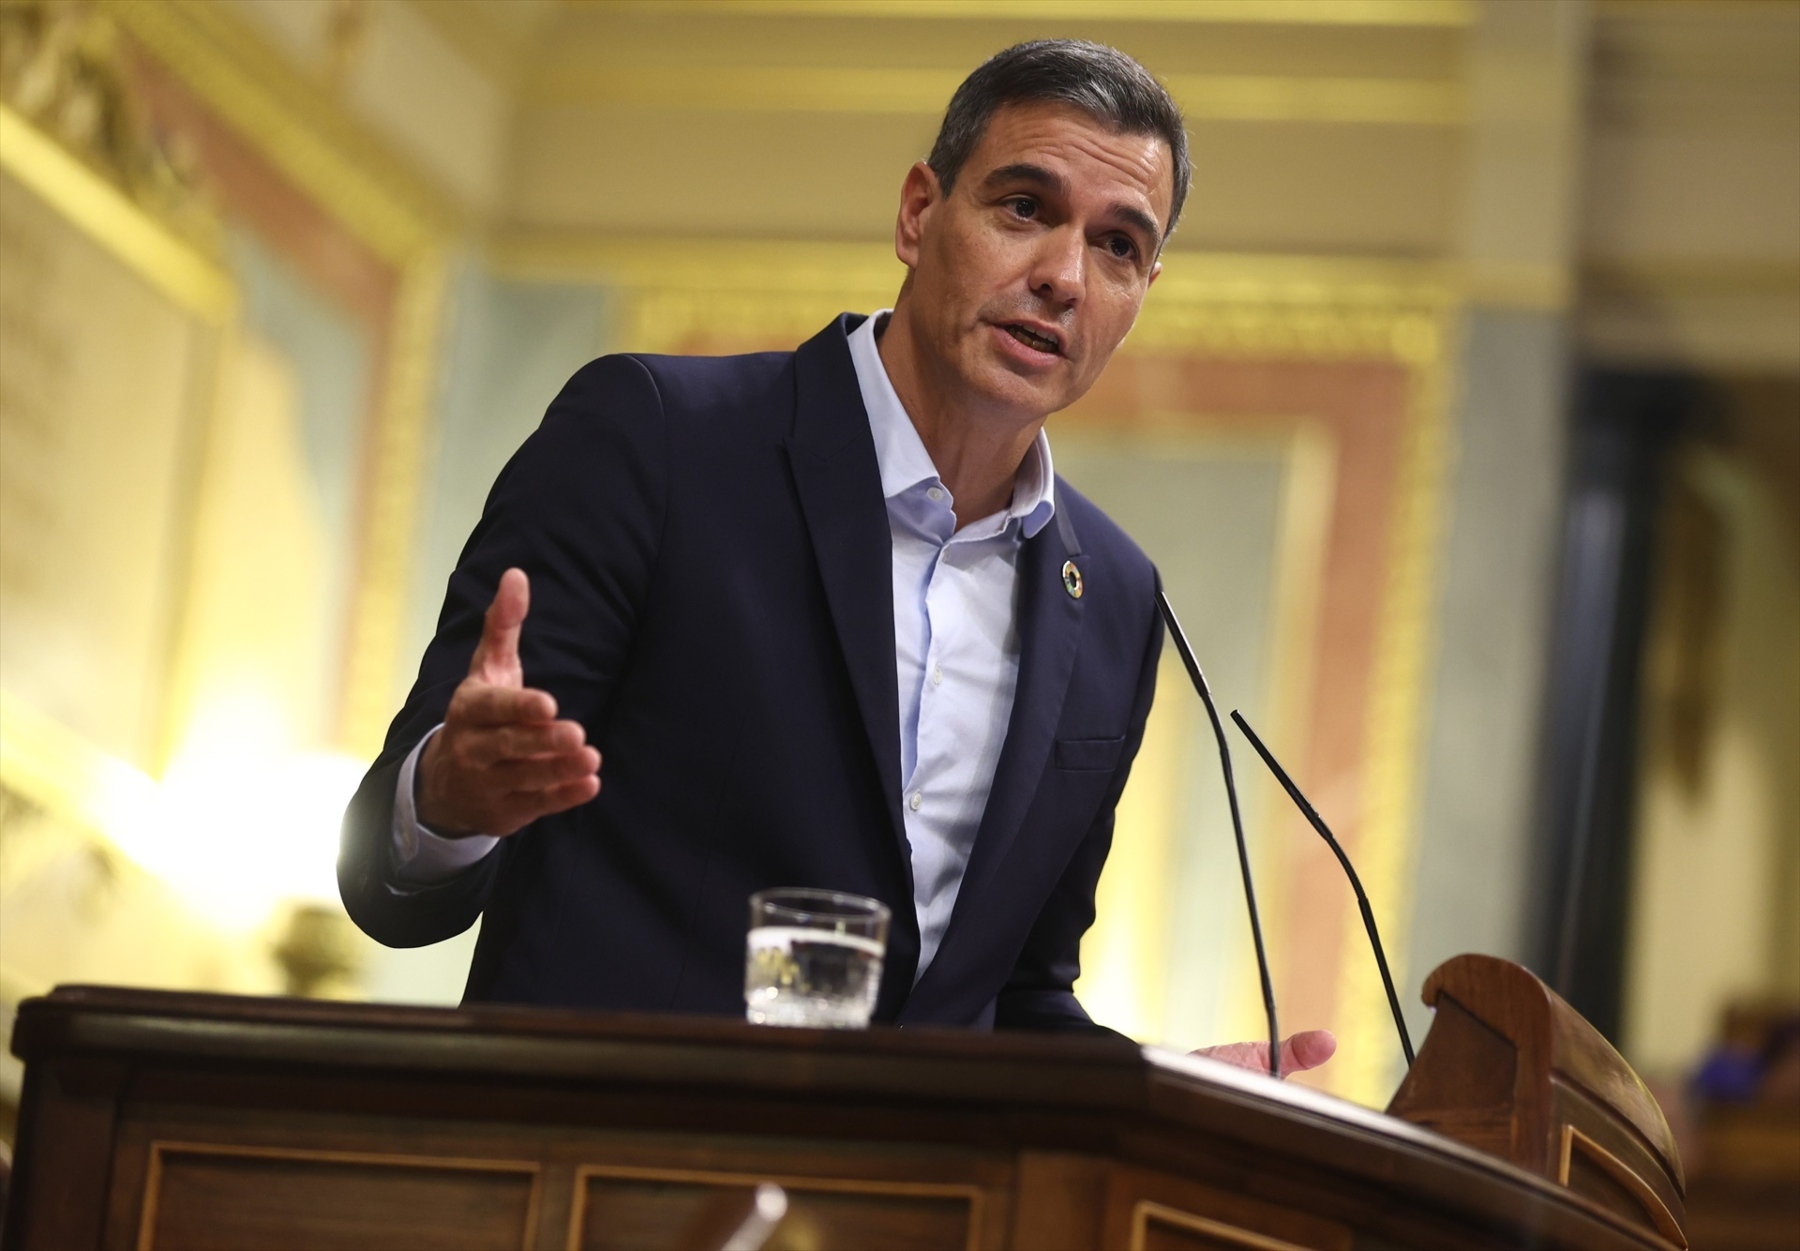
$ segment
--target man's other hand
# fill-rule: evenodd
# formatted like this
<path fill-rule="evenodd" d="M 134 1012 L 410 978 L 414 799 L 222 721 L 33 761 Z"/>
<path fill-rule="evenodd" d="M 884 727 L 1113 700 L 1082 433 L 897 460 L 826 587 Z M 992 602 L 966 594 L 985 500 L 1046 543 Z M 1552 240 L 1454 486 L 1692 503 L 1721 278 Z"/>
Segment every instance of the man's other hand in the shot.
<path fill-rule="evenodd" d="M 585 803 L 599 794 L 600 753 L 586 743 L 584 727 L 572 720 L 558 720 L 555 699 L 546 692 L 525 687 L 519 653 L 520 632 L 529 608 L 529 584 L 522 569 L 507 569 L 486 615 L 482 636 L 472 658 L 469 674 L 453 694 L 441 730 L 430 739 L 418 766 L 418 818 L 423 825 L 444 836 L 511 835 L 538 818 Z"/>
<path fill-rule="evenodd" d="M 1338 1046 L 1334 1035 L 1327 1030 L 1309 1030 L 1292 1035 L 1281 1042 L 1281 1072 L 1284 1076 L 1318 1067 L 1330 1059 Z M 1269 1046 L 1267 1041 L 1234 1043 L 1199 1049 L 1191 1054 L 1221 1061 L 1255 1072 L 1267 1073 Z"/>

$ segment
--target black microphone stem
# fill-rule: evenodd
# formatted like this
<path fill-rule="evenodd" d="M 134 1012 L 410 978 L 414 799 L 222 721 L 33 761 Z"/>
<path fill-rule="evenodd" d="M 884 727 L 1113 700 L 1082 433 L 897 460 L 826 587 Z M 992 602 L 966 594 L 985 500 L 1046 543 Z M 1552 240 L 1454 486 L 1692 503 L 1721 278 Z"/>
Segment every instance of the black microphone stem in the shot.
<path fill-rule="evenodd" d="M 1324 821 L 1256 733 L 1237 710 L 1232 710 L 1231 717 L 1279 781 L 1297 806 L 1330 848 L 1342 866 L 1353 888 L 1378 966 L 1408 1066 L 1414 1064 L 1414 1051 L 1370 905 L 1359 878 L 1350 860 Z"/>
<path fill-rule="evenodd" d="M 1280 1042 L 1272 983 L 1256 901 L 1245 835 L 1240 811 L 1228 741 L 1210 689 L 1166 594 L 1159 589 L 1156 603 L 1206 709 L 1218 744 L 1259 972 L 1269 1038 L 1269 1069 L 1271 1076 L 1280 1079 Z"/>

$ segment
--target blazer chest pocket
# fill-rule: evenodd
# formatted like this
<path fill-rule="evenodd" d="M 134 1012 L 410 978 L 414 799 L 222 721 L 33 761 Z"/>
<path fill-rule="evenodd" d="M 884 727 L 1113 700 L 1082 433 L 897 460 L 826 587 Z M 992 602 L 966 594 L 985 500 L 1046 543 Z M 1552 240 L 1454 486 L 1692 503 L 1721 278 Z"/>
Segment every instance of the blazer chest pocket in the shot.
<path fill-rule="evenodd" d="M 1059 739 L 1055 742 L 1055 765 L 1060 769 L 1074 771 L 1111 771 L 1116 767 L 1125 741 L 1124 736 L 1105 738 Z"/>

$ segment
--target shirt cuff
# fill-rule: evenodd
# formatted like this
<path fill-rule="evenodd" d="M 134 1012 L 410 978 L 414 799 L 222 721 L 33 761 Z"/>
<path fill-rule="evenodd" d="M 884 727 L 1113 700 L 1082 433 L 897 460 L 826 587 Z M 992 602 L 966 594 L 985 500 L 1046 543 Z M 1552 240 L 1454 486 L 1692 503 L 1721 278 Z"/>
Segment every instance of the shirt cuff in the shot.
<path fill-rule="evenodd" d="M 417 765 L 429 740 L 442 728 L 441 723 L 425 735 L 404 761 L 397 780 L 392 834 L 393 864 L 399 888 L 432 886 L 447 881 L 482 860 L 501 841 L 495 836 L 480 835 L 452 838 L 441 835 L 424 826 L 417 818 L 415 783 Z"/>

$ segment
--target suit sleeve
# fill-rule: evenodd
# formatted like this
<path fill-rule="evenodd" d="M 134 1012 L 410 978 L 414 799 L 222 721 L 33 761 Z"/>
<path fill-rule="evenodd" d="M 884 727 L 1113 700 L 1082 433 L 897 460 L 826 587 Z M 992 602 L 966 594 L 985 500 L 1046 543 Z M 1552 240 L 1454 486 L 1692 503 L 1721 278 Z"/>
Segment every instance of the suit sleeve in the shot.
<path fill-rule="evenodd" d="M 1152 611 L 1150 630 L 1140 666 L 1126 742 L 1100 811 L 1043 908 L 1010 977 L 996 999 L 995 1028 L 1020 1028 L 1117 1034 L 1093 1022 L 1072 991 L 1080 972 L 1079 941 L 1095 920 L 1095 890 L 1112 842 L 1116 808 L 1141 743 L 1154 694 L 1163 634 L 1160 618 Z"/>
<path fill-rule="evenodd" d="M 474 866 L 443 883 L 396 892 L 391 846 L 396 782 L 403 762 L 417 742 L 442 720 L 452 693 L 465 676 L 501 573 L 514 565 L 529 574 L 531 602 L 520 645 L 525 682 L 554 695 L 560 715 L 583 723 L 591 742 L 600 740 L 613 691 L 624 669 L 655 569 L 667 493 L 667 434 L 660 397 L 649 371 L 635 358 L 621 356 L 598 359 L 576 374 L 549 408 L 543 421 L 503 469 L 450 578 L 439 622 L 407 701 L 390 726 L 384 747 L 346 811 L 338 867 L 340 891 L 348 913 L 367 934 L 386 945 L 405 947 L 439 942 L 466 930 L 483 910 L 515 840 L 533 837 L 532 826 L 509 838 Z"/>

